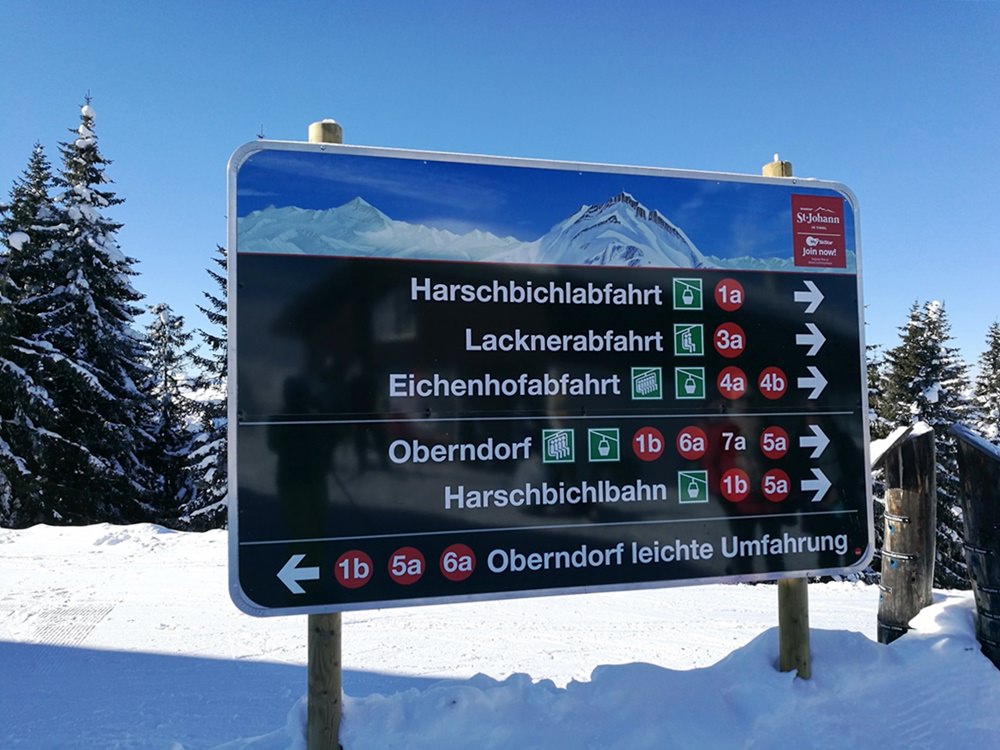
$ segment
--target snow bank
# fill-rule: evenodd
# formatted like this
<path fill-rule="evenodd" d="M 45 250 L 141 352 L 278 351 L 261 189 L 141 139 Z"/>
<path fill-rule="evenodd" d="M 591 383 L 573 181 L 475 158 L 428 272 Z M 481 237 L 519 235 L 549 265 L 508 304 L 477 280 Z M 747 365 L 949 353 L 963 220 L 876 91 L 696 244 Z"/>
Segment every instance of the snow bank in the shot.
<path fill-rule="evenodd" d="M 809 586 L 814 678 L 806 682 L 778 671 L 775 586 L 722 585 L 357 612 L 344 615 L 344 719 L 341 738 L 346 749 L 546 748 L 841 748 L 845 747 L 980 748 L 995 746 L 1000 727 L 1000 674 L 980 652 L 974 637 L 972 598 L 967 592 L 937 592 L 934 604 L 912 621 L 912 630 L 888 647 L 874 642 L 878 593 L 876 587 L 837 583 Z M 168 750 L 305 750 L 306 617 L 250 619 L 228 601 L 225 533 L 184 534 L 148 525 L 95 527 L 0 530 L 0 748 L 152 748 Z"/>

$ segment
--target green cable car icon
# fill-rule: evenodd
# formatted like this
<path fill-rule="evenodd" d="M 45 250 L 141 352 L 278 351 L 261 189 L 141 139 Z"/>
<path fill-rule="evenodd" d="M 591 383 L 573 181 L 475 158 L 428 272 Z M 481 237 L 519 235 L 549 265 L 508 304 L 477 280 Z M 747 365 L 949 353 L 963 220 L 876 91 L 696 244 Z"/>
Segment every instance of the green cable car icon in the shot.
<path fill-rule="evenodd" d="M 689 499 L 695 499 L 699 497 L 700 492 L 701 488 L 698 482 L 693 478 L 689 478 L 687 489 L 687 494 Z"/>
<path fill-rule="evenodd" d="M 685 309 L 698 310 L 702 309 L 702 280 L 697 278 L 676 278 L 673 280 L 674 300 L 674 305 L 675 309 Z"/>
<path fill-rule="evenodd" d="M 602 437 L 598 445 L 598 454 L 602 457 L 606 457 L 610 454 L 611 450 L 611 445 L 606 436 L 602 436 Z"/>
<path fill-rule="evenodd" d="M 675 373 L 675 397 L 679 399 L 701 399 L 705 398 L 705 375 L 704 368 L 700 367 L 694 368 L 676 368 Z"/>
<path fill-rule="evenodd" d="M 681 504 L 704 503 L 709 502 L 708 491 L 708 476 L 706 470 L 697 470 L 693 471 L 678 471 L 678 500 Z"/>

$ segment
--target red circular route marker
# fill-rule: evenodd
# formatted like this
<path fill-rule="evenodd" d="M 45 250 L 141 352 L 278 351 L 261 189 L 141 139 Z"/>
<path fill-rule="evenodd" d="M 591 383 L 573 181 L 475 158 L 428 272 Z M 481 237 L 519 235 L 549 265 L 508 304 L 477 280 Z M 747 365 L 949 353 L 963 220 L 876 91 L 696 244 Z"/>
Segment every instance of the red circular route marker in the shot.
<path fill-rule="evenodd" d="M 716 328 L 713 338 L 713 343 L 716 350 L 721 356 L 732 359 L 742 354 L 746 347 L 746 336 L 743 328 L 734 323 L 728 322 L 722 324 Z"/>
<path fill-rule="evenodd" d="M 339 557 L 334 567 L 336 580 L 344 587 L 350 589 L 357 589 L 362 587 L 370 581 L 374 568 L 370 556 L 361 550 L 349 550 Z"/>
<path fill-rule="evenodd" d="M 717 387 L 721 395 L 728 399 L 733 400 L 740 398 L 746 393 L 747 387 L 747 377 L 743 370 L 734 366 L 728 366 L 719 373 L 717 380 Z"/>
<path fill-rule="evenodd" d="M 648 462 L 656 461 L 662 454 L 665 446 L 665 441 L 662 434 L 657 428 L 646 426 L 637 430 L 632 439 L 632 450 L 639 459 Z"/>
<path fill-rule="evenodd" d="M 789 445 L 789 438 L 787 433 L 783 428 L 776 426 L 768 426 L 761 434 L 759 442 L 760 448 L 764 456 L 770 459 L 780 459 L 787 453 Z"/>
<path fill-rule="evenodd" d="M 726 500 L 736 503 L 743 501 L 748 496 L 750 488 L 749 475 L 741 469 L 734 468 L 726 471 L 722 476 L 720 483 L 720 492 Z"/>
<path fill-rule="evenodd" d="M 758 381 L 758 387 L 763 396 L 771 400 L 775 400 L 784 395 L 788 387 L 788 379 L 784 372 L 778 367 L 767 367 L 760 374 Z"/>
<path fill-rule="evenodd" d="M 443 551 L 439 561 L 439 565 L 442 575 L 447 579 L 454 582 L 460 582 L 470 577 L 476 568 L 476 558 L 472 549 L 465 544 L 457 543 L 449 546 Z"/>
<path fill-rule="evenodd" d="M 696 460 L 702 458 L 705 454 L 707 450 L 707 435 L 702 429 L 696 426 L 687 426 L 678 433 L 676 440 L 676 448 L 679 455 L 684 458 L 690 460 Z"/>
<path fill-rule="evenodd" d="M 714 293 L 715 300 L 718 306 L 722 309 L 729 312 L 735 311 L 741 307 L 745 299 L 745 294 L 743 286 L 736 280 L 729 278 L 725 278 L 718 282 L 715 288 Z"/>
<path fill-rule="evenodd" d="M 764 496 L 768 501 L 775 503 L 783 501 L 789 494 L 791 485 L 789 477 L 786 472 L 780 469 L 772 469 L 764 474 L 761 483 L 761 489 Z"/>
<path fill-rule="evenodd" d="M 388 572 L 391 579 L 399 585 L 410 585 L 417 582 L 424 574 L 426 567 L 424 556 L 419 550 L 413 547 L 402 547 L 393 552 L 388 561 Z"/>

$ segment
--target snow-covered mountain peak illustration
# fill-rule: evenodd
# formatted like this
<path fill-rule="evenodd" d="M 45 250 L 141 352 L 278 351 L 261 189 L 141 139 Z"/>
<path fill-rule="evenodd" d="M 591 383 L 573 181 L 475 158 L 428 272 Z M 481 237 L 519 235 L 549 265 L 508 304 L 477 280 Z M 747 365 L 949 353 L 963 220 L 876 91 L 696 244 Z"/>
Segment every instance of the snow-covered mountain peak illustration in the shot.
<path fill-rule="evenodd" d="M 359 196 L 341 206 L 329 210 L 342 222 L 346 225 L 352 225 L 355 231 L 369 231 L 386 228 L 392 222 L 390 218 Z"/>
<path fill-rule="evenodd" d="M 343 205 L 328 209 L 314 210 L 291 206 L 266 208 L 239 219 L 239 241 L 241 249 L 251 252 L 296 253 L 327 253 L 346 249 L 344 244 L 385 230 L 392 225 L 392 220 L 372 205 L 359 197 Z"/>
<path fill-rule="evenodd" d="M 499 236 L 478 228 L 463 234 L 424 225 L 394 220 L 359 196 L 338 207 L 317 210 L 294 207 L 271 207 L 253 212 L 238 220 L 238 247 L 240 252 L 316 254 L 583 265 L 679 267 L 714 267 L 679 228 L 657 211 L 649 209 L 625 191 L 600 204 L 586 205 L 534 241 Z"/>
<path fill-rule="evenodd" d="M 593 265 L 675 267 L 709 267 L 713 266 L 684 233 L 658 211 L 649 209 L 627 192 L 621 192 L 602 204 L 582 206 L 576 213 L 557 225 L 539 241 L 539 254 L 545 262 Z"/>

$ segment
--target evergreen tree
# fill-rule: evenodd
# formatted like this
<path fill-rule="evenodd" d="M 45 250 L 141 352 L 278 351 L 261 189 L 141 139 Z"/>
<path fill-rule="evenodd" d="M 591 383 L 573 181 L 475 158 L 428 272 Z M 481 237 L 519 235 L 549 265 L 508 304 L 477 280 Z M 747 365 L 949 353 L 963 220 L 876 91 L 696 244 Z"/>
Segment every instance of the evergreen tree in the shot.
<path fill-rule="evenodd" d="M 982 436 L 1000 447 L 1000 322 L 993 322 L 987 333 L 986 349 L 979 359 L 979 369 L 975 382 L 975 403 L 976 409 L 975 428 Z"/>
<path fill-rule="evenodd" d="M 966 420 L 972 410 L 967 398 L 968 386 L 967 369 L 954 348 L 949 346 L 950 330 L 943 304 L 931 301 L 920 307 L 915 303 L 911 308 L 907 325 L 901 328 L 901 344 L 888 352 L 883 405 L 886 418 L 896 427 L 923 421 L 935 429 L 937 493 L 937 545 L 934 582 L 936 586 L 948 588 L 968 588 L 969 584 L 965 561 L 957 463 L 957 448 L 949 432 L 951 425 Z"/>
<path fill-rule="evenodd" d="M 189 396 L 188 370 L 193 354 L 191 343 L 194 334 L 185 330 L 183 318 L 174 314 L 169 305 L 161 303 L 150 308 L 152 320 L 146 329 L 151 377 L 147 388 L 152 400 L 152 420 L 147 429 L 151 439 L 147 462 L 152 474 L 151 501 L 159 523 L 169 524 L 178 516 L 181 507 L 190 502 L 193 492 L 188 465 L 188 458 L 193 436 L 191 424 L 198 406 Z"/>
<path fill-rule="evenodd" d="M 198 308 L 205 316 L 211 327 L 209 331 L 199 330 L 207 354 L 194 354 L 194 361 L 199 371 L 195 384 L 201 395 L 200 430 L 195 438 L 189 461 L 194 483 L 194 496 L 184 509 L 182 519 L 193 530 L 224 527 L 226 523 L 228 488 L 227 387 L 227 250 L 220 246 L 217 250 L 218 256 L 213 259 L 219 271 L 208 269 L 208 274 L 218 289 L 218 293 L 204 292 L 207 304 Z"/>
<path fill-rule="evenodd" d="M 886 438 L 892 429 L 892 425 L 882 416 L 885 412 L 883 401 L 885 374 L 885 363 L 876 345 L 868 345 L 866 349 L 867 385 L 870 439 Z M 873 521 L 875 541 L 875 553 L 870 568 L 864 571 L 863 576 L 867 582 L 876 583 L 881 572 L 881 551 L 884 545 L 884 525 L 885 497 L 884 472 L 881 468 L 873 471 L 872 486 L 872 494 L 875 501 L 873 507 Z"/>
<path fill-rule="evenodd" d="M 887 410 L 885 404 L 885 361 L 876 345 L 868 345 L 866 350 L 867 386 L 868 399 L 869 427 L 872 439 L 884 438 L 892 431 L 893 425 L 885 416 Z"/>
<path fill-rule="evenodd" d="M 100 153 L 94 127 L 94 112 L 88 100 L 81 110 L 81 120 L 70 141 L 59 144 L 63 164 L 55 185 L 61 190 L 56 202 L 64 228 L 51 258 L 57 279 L 50 294 L 45 341 L 57 355 L 46 384 L 59 412 L 55 430 L 63 439 L 45 459 L 47 466 L 54 467 L 45 481 L 46 502 L 56 518 L 68 523 L 131 522 L 151 519 L 149 470 L 139 457 L 147 455 L 149 437 L 140 427 L 148 421 L 148 401 L 138 388 L 148 380 L 145 344 L 133 327 L 142 295 L 132 287 L 134 259 L 122 255 L 116 237 L 121 225 L 105 217 L 104 211 L 123 202 L 110 190 L 106 169 L 109 163 Z"/>
<path fill-rule="evenodd" d="M 45 325 L 46 297 L 46 266 L 59 229 L 59 217 L 52 200 L 53 179 L 50 165 L 42 147 L 36 143 L 24 173 L 14 182 L 9 203 L 0 207 L 0 373 L 0 525 L 20 527 L 51 520 L 45 510 L 40 475 L 40 458 L 56 436 L 47 428 L 54 423 L 54 405 L 42 382 L 43 373 L 52 353 L 39 336 Z"/>

